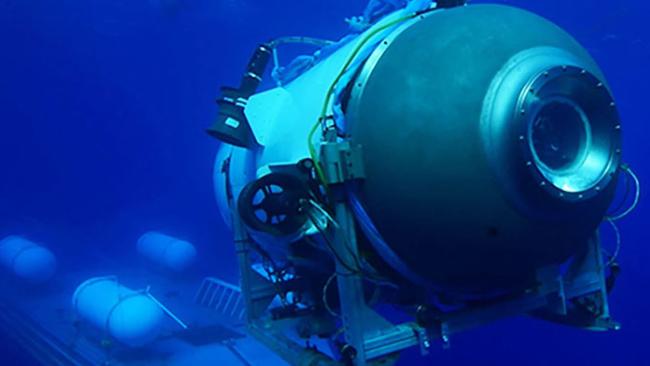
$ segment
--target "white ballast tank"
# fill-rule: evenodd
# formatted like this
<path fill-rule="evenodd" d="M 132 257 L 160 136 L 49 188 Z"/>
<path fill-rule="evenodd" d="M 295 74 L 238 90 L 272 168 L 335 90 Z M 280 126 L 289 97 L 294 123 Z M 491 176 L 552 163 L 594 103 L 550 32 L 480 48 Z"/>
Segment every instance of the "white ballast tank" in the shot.
<path fill-rule="evenodd" d="M 157 232 L 152 231 L 146 233 L 140 237 L 137 244 L 137 248 L 139 253 L 150 260 L 176 272 L 181 272 L 191 265 L 195 260 L 197 253 L 195 248 L 191 243 Z"/>
<path fill-rule="evenodd" d="M 55 257 L 51 251 L 29 240 L 19 236 L 10 236 L 0 241 L 0 264 L 18 277 L 33 283 L 42 283 L 48 281 L 56 273 L 57 262 Z"/>
<path fill-rule="evenodd" d="M 161 331 L 164 318 L 164 313 L 157 303 L 152 299 L 146 290 L 140 291 L 132 290 L 119 284 L 117 277 L 94 277 L 82 283 L 74 293 L 72 301 L 74 310 L 77 315 L 100 330 L 105 332 L 119 342 L 131 347 L 140 347 L 146 345 L 156 339 Z"/>

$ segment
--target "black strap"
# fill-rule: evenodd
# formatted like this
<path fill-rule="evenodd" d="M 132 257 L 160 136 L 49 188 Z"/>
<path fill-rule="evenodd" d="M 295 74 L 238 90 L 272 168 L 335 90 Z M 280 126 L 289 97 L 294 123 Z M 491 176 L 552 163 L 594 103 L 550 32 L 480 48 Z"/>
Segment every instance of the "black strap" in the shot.
<path fill-rule="evenodd" d="M 440 0 L 436 1 L 437 4 L 437 8 L 449 8 L 461 6 L 465 5 L 467 2 L 467 0 Z"/>

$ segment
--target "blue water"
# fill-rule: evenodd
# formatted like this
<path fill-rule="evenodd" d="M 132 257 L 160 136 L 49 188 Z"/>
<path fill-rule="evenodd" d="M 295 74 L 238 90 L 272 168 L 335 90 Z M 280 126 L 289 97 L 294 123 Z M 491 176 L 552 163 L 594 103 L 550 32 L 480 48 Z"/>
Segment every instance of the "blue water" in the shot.
<path fill-rule="evenodd" d="M 0 236 L 16 232 L 28 233 L 55 248 L 64 261 L 73 261 L 78 251 L 131 253 L 133 239 L 145 228 L 161 228 L 195 242 L 203 254 L 200 267 L 236 282 L 236 266 L 229 234 L 221 222 L 213 196 L 211 174 L 217 143 L 202 132 L 215 117 L 218 87 L 237 83 L 253 47 L 261 41 L 284 35 L 305 35 L 337 39 L 347 31 L 343 18 L 361 13 L 365 0 L 275 0 L 88 0 L 84 1 L 0 0 Z M 650 326 L 650 236 L 647 229 L 650 207 L 644 200 L 637 211 L 620 225 L 623 234 L 622 275 L 611 299 L 612 313 L 624 327 L 617 333 L 591 333 L 523 318 L 510 320 L 453 337 L 451 350 L 437 350 L 425 360 L 409 350 L 403 364 L 477 365 L 650 365 L 647 330 Z M 594 55 L 608 77 L 621 110 L 625 131 L 625 160 L 634 168 L 643 182 L 650 181 L 649 117 L 650 55 L 649 3 L 639 0 L 552 0 L 501 1 L 543 14 L 575 35 Z M 17 356 L 7 352 L 0 358 L 9 360 Z"/>

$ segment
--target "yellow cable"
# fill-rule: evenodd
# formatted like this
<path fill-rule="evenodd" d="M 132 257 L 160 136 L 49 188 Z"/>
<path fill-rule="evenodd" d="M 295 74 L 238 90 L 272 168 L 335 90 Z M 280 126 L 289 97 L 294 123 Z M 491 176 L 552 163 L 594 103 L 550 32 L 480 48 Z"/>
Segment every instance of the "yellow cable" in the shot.
<path fill-rule="evenodd" d="M 412 19 L 419 14 L 412 14 L 397 19 L 379 27 L 378 27 L 367 34 L 357 45 L 347 60 L 339 73 L 328 89 L 324 103 L 319 118 L 310 131 L 308 135 L 308 145 L 310 157 L 314 163 L 317 175 L 324 185 L 327 186 L 327 181 L 321 166 L 320 165 L 315 147 L 313 141 L 314 136 L 320 124 L 324 123 L 333 92 L 338 83 L 347 71 L 348 68 L 352 63 L 367 42 L 378 33 L 405 21 Z"/>

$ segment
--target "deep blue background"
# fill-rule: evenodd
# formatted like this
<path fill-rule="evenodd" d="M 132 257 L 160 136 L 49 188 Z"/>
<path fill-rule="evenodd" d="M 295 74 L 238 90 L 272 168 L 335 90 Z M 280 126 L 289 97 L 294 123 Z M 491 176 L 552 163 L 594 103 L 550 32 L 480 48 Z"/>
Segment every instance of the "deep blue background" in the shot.
<path fill-rule="evenodd" d="M 143 230 L 159 228 L 195 241 L 204 255 L 203 267 L 232 280 L 236 278 L 233 250 L 214 203 L 211 181 L 212 165 L 217 144 L 203 133 L 215 115 L 214 99 L 220 85 L 236 83 L 253 47 L 261 41 L 286 34 L 338 38 L 347 31 L 343 18 L 361 13 L 365 0 L 194 0 L 0 0 L 0 236 L 16 232 L 27 233 L 71 259 L 76 252 L 97 251 L 131 254 L 134 238 Z M 438 351 L 420 364 L 487 365 L 650 365 L 650 345 L 647 331 L 650 327 L 650 251 L 645 223 L 650 215 L 649 207 L 644 201 L 636 213 L 620 225 L 625 239 L 622 256 L 623 274 L 612 298 L 613 313 L 624 325 L 619 333 L 594 334 L 522 318 L 504 322 L 454 337 L 451 351 Z M 570 31 L 594 54 L 609 78 L 623 116 L 625 131 L 625 157 L 646 183 L 650 178 L 648 131 L 648 90 L 650 86 L 650 33 L 648 26 L 650 6 L 643 0 L 600 1 L 596 0 L 543 0 L 501 1 L 530 9 L 548 17 Z M 410 353 L 406 364 L 415 364 L 419 360 Z"/>

